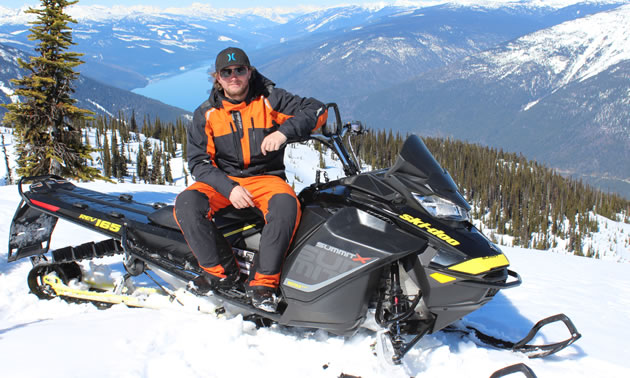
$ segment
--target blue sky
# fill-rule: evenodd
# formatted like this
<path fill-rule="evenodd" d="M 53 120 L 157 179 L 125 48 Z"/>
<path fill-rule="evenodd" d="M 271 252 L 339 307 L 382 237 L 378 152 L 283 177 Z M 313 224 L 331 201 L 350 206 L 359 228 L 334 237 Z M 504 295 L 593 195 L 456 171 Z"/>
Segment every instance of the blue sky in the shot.
<path fill-rule="evenodd" d="M 180 0 L 176 1 L 170 0 L 80 0 L 78 5 L 102 5 L 106 6 L 119 5 L 150 5 L 163 8 L 176 6 L 177 7 L 185 7 L 193 3 L 206 3 L 218 8 L 242 8 L 259 7 L 263 6 L 268 7 L 288 7 L 298 5 L 316 5 L 325 6 L 341 4 L 358 4 L 375 2 L 379 0 L 267 0 L 263 2 L 259 0 L 226 0 L 222 1 L 218 0 L 207 1 L 201 0 Z M 24 5 L 34 6 L 40 4 L 40 1 L 34 0 L 2 0 L 1 6 L 12 8 L 18 8 Z"/>

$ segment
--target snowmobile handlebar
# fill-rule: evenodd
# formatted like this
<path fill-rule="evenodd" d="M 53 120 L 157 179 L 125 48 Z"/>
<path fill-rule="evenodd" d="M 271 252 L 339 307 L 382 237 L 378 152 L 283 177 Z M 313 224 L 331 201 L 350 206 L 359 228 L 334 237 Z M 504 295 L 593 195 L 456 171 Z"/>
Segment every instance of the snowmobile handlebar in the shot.
<path fill-rule="evenodd" d="M 332 109 L 334 114 L 334 122 L 331 126 L 328 122 L 321 128 L 321 134 L 311 134 L 310 139 L 317 140 L 335 152 L 338 156 L 343 166 L 344 172 L 347 176 L 357 175 L 361 172 L 359 163 L 353 147 L 350 141 L 348 141 L 351 153 L 348 152 L 343 142 L 343 137 L 349 132 L 354 135 L 359 135 L 364 132 L 364 128 L 360 121 L 347 122 L 346 124 L 342 124 L 340 113 L 336 103 L 326 103 L 327 109 Z"/>

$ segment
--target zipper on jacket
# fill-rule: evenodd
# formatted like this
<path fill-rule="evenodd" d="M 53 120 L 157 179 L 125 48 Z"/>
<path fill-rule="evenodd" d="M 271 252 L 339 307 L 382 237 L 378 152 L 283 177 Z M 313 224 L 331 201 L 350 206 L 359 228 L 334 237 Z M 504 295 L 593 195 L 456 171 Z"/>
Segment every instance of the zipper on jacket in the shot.
<path fill-rule="evenodd" d="M 252 129 L 251 133 L 252 137 L 252 141 L 251 146 L 253 146 L 253 148 L 257 148 L 261 147 L 257 145 L 255 128 L 254 125 L 254 121 L 253 117 L 250 118 L 251 122 L 251 129 Z M 250 147 L 250 152 L 251 154 L 252 147 Z"/>
<path fill-rule="evenodd" d="M 237 161 L 241 170 L 241 173 L 244 166 L 244 159 L 242 155 L 242 146 L 238 137 L 239 133 L 237 129 L 231 121 L 230 123 L 230 127 L 232 131 L 232 135 L 234 147 L 234 151 L 236 155 Z"/>
<path fill-rule="evenodd" d="M 239 138 L 243 138 L 244 134 L 243 122 L 242 120 L 241 113 L 238 111 L 232 111 L 231 114 L 235 125 L 238 130 L 238 132 Z"/>
<path fill-rule="evenodd" d="M 235 146 L 237 149 L 237 154 L 239 157 L 239 165 L 241 169 L 244 169 L 245 164 L 244 161 L 244 153 L 243 149 L 242 140 L 244 136 L 244 130 L 242 118 L 240 111 L 234 110 L 236 111 L 231 111 L 232 118 L 237 130 L 238 140 L 235 139 Z"/>

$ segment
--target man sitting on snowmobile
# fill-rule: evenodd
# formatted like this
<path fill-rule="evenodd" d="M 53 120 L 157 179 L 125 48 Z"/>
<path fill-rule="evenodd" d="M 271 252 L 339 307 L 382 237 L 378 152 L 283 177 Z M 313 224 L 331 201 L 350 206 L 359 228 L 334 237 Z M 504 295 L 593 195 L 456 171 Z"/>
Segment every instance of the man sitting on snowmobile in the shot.
<path fill-rule="evenodd" d="M 187 153 L 189 169 L 196 181 L 176 197 L 174 214 L 186 240 L 204 273 L 193 282 L 201 292 L 216 289 L 229 289 L 236 286 L 240 278 L 239 268 L 231 247 L 218 231 L 212 220 L 213 215 L 219 210 L 231 205 L 237 209 L 256 207 L 262 214 L 265 221 L 259 248 L 245 291 L 255 307 L 270 312 L 276 311 L 277 303 L 276 295 L 283 261 L 300 219 L 301 211 L 296 194 L 286 181 L 283 158 L 286 142 L 303 140 L 326 122 L 327 112 L 324 104 L 312 98 L 302 98 L 275 87 L 274 83 L 256 71 L 245 52 L 239 48 L 229 47 L 216 56 L 213 88 L 208 99 L 195 110 L 192 124 L 187 131 L 188 148 Z"/>

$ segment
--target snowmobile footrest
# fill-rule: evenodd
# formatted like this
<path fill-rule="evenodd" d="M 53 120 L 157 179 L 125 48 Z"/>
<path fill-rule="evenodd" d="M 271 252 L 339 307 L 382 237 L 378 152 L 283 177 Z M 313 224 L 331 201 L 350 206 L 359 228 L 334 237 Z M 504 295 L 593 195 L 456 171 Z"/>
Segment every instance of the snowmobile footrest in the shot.
<path fill-rule="evenodd" d="M 245 294 L 235 290 L 222 290 L 212 290 L 215 296 L 222 299 L 235 306 L 266 319 L 276 322 L 279 322 L 281 318 L 281 314 L 268 312 L 255 308 Z"/>

